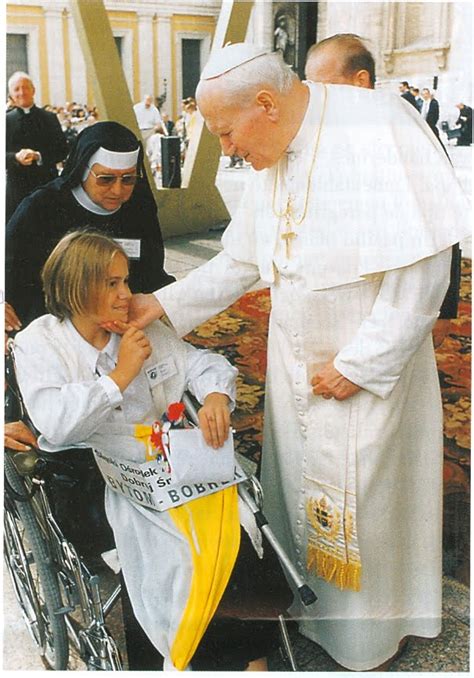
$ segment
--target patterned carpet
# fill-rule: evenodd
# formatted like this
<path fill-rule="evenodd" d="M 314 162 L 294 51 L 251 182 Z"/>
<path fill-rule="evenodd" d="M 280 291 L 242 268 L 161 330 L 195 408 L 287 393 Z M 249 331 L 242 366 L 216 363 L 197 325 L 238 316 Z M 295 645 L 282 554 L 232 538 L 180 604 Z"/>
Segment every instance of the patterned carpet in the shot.
<path fill-rule="evenodd" d="M 461 298 L 457 319 L 450 321 L 446 336 L 436 352 L 444 409 L 444 488 L 445 500 L 444 515 L 444 573 L 455 577 L 464 583 L 469 583 L 469 525 L 470 429 L 470 368 L 471 346 L 471 260 L 463 259 L 462 264 Z M 211 349 L 224 355 L 239 369 L 237 409 L 234 414 L 233 423 L 239 435 L 239 452 L 256 462 L 260 459 L 262 439 L 266 357 L 266 342 L 270 301 L 268 290 L 260 290 L 245 295 L 226 311 L 200 326 L 186 338 L 197 346 Z"/>

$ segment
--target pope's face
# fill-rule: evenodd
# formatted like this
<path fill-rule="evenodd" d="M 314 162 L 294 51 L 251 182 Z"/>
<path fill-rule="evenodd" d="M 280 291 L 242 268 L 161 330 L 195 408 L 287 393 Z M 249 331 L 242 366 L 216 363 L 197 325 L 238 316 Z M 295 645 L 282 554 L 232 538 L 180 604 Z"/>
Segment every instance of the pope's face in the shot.
<path fill-rule="evenodd" d="M 121 207 L 126 202 L 130 199 L 134 189 L 134 185 L 126 185 L 119 179 L 108 185 L 101 185 L 101 180 L 96 178 L 94 174 L 98 176 L 109 176 L 120 177 L 124 175 L 132 175 L 136 173 L 136 166 L 121 170 L 112 169 L 95 162 L 92 168 L 83 184 L 83 188 L 94 203 L 107 210 L 114 211 Z"/>
<path fill-rule="evenodd" d="M 266 107 L 256 102 L 258 97 L 248 106 L 244 107 L 231 103 L 226 105 L 225 100 L 221 93 L 210 90 L 199 96 L 199 107 L 211 134 L 218 136 L 223 152 L 227 156 L 237 155 L 250 163 L 255 170 L 260 170 L 273 166 L 278 160 L 282 151 L 281 146 L 275 138 L 276 129 L 270 118 Z"/>
<path fill-rule="evenodd" d="M 24 78 L 20 78 L 12 84 L 9 93 L 15 105 L 22 108 L 29 108 L 33 105 L 34 101 L 35 88 L 30 80 Z"/>

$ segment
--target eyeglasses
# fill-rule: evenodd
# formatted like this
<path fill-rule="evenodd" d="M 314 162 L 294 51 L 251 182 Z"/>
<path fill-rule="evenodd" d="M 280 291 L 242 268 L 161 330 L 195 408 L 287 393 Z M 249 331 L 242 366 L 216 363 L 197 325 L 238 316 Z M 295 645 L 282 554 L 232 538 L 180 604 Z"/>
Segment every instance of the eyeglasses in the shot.
<path fill-rule="evenodd" d="M 111 186 L 115 184 L 118 179 L 125 186 L 134 186 L 140 176 L 139 174 L 128 174 L 120 175 L 102 174 L 98 175 L 89 167 L 90 172 L 94 177 L 98 186 Z"/>

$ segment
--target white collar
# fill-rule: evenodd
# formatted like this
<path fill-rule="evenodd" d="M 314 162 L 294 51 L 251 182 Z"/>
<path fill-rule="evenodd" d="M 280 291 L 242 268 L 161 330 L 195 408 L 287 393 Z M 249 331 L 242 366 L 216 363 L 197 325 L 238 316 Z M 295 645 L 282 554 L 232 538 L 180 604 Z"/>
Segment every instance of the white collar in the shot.
<path fill-rule="evenodd" d="M 112 210 L 108 210 L 96 204 L 89 196 L 80 183 L 79 185 L 71 189 L 73 195 L 77 202 L 83 207 L 87 210 L 95 214 L 103 216 L 113 214 L 122 208 L 121 206 L 117 208 Z"/>
<path fill-rule="evenodd" d="M 31 110 L 32 109 L 34 104 L 31 106 L 26 108 L 22 107 L 18 107 L 25 113 L 23 114 L 29 114 Z"/>
<path fill-rule="evenodd" d="M 116 363 L 117 362 L 120 339 L 119 334 L 111 333 L 109 341 L 103 349 L 99 350 L 84 339 L 75 327 L 70 319 L 66 319 L 64 323 L 71 339 L 78 350 L 78 352 L 91 370 L 92 374 L 96 372 L 97 364 L 101 354 L 105 354 Z"/>
<path fill-rule="evenodd" d="M 311 144 L 308 146 L 308 138 L 314 136 L 315 122 L 318 117 L 318 109 L 322 104 L 322 93 L 323 85 L 305 81 L 303 84 L 307 86 L 309 91 L 309 96 L 307 108 L 303 120 L 297 133 L 289 145 L 286 150 L 286 154 L 299 154 L 305 151 L 311 150 Z"/>

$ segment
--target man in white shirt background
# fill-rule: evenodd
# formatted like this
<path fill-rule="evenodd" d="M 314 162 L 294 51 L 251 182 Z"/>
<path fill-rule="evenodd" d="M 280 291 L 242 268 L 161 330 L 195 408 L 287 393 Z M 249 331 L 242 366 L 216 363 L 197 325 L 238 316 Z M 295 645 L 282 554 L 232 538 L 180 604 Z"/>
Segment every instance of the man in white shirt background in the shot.
<path fill-rule="evenodd" d="M 153 103 L 153 99 L 150 94 L 146 94 L 142 102 L 135 104 L 133 108 L 142 137 L 143 141 L 146 142 L 153 132 L 154 128 L 158 125 L 163 123 L 159 110 Z"/>
<path fill-rule="evenodd" d="M 432 94 L 428 88 L 422 88 L 422 94 L 423 102 L 420 113 L 434 133 L 439 139 L 439 131 L 437 127 L 437 123 L 439 118 L 439 105 L 433 94 Z"/>

